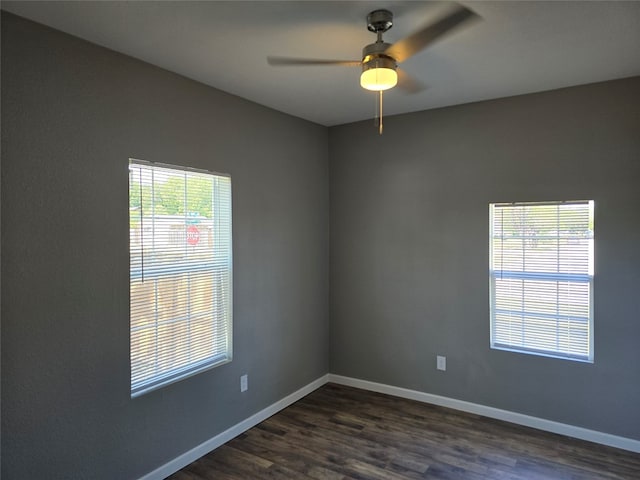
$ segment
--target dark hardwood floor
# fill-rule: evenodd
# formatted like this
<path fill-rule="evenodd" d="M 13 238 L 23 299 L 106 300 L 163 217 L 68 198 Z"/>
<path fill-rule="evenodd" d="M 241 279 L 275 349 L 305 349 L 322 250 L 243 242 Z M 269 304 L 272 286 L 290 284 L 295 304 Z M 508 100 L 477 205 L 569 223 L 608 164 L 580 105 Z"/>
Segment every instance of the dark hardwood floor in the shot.
<path fill-rule="evenodd" d="M 640 454 L 621 450 L 445 408 L 333 384 L 327 384 L 294 404 L 169 477 L 170 480 L 308 479 L 348 480 L 353 479 L 379 480 L 438 479 L 555 480 L 640 479 Z"/>

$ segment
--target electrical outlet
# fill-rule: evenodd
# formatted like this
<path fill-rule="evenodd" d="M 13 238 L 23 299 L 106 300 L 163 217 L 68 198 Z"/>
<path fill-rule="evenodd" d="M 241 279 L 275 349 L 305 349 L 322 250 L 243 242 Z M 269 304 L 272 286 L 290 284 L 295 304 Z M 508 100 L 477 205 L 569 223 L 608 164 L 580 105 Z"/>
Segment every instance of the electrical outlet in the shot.
<path fill-rule="evenodd" d="M 248 389 L 248 374 L 245 374 L 240 377 L 240 391 L 243 392 L 247 391 Z"/>
<path fill-rule="evenodd" d="M 444 356 L 437 356 L 437 369 L 439 370 L 446 371 L 446 357 Z"/>

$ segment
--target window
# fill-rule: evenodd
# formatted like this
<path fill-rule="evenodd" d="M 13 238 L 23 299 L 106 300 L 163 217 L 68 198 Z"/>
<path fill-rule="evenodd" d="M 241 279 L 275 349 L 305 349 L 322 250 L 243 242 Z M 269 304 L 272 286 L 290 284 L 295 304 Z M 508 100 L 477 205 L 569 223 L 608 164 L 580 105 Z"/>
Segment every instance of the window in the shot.
<path fill-rule="evenodd" d="M 232 298 L 232 251 L 231 180 L 228 176 L 130 159 L 129 172 L 130 247 L 130 334 L 131 396 L 136 396 L 231 360 Z"/>
<path fill-rule="evenodd" d="M 573 201 L 569 202 L 523 203 L 490 203 L 490 291 L 491 347 L 516 351 L 593 362 L 593 268 L 594 262 L 593 201 Z"/>

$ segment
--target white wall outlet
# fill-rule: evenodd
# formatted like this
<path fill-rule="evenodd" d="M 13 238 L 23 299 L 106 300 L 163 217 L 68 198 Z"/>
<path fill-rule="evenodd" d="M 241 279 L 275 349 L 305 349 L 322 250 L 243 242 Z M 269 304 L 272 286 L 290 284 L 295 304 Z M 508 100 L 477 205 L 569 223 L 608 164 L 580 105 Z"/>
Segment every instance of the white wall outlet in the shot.
<path fill-rule="evenodd" d="M 240 377 L 240 391 L 243 392 L 247 391 L 248 389 L 248 374 L 245 374 Z"/>
<path fill-rule="evenodd" d="M 439 370 L 446 371 L 446 357 L 444 356 L 437 356 L 437 369 Z"/>

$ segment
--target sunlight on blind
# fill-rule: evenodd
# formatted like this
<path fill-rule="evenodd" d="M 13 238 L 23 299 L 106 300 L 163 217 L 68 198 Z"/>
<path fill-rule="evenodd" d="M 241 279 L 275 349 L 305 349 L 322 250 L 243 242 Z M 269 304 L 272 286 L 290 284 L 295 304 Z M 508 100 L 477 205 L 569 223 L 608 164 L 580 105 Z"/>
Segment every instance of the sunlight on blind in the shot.
<path fill-rule="evenodd" d="M 231 360 L 232 295 L 232 254 L 231 179 L 226 176 L 131 160 L 129 168 L 130 254 L 130 332 L 131 394 L 135 396 Z"/>
<path fill-rule="evenodd" d="M 575 201 L 571 202 L 513 203 L 490 204 L 490 272 L 491 340 L 492 347 L 587 361 L 593 361 L 592 312 L 594 250 L 593 219 L 593 201 Z"/>

